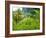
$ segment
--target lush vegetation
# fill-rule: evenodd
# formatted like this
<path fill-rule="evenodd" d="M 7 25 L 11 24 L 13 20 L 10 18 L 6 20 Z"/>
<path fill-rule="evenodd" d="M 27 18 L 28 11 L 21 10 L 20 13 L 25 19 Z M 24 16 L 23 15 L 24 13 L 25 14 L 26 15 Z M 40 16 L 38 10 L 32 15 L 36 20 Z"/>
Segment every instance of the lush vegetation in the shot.
<path fill-rule="evenodd" d="M 12 14 L 13 16 L 13 23 L 12 21 L 13 30 L 35 30 L 40 29 L 40 9 L 38 8 L 22 8 L 22 11 L 19 7 L 15 12 L 14 10 Z"/>

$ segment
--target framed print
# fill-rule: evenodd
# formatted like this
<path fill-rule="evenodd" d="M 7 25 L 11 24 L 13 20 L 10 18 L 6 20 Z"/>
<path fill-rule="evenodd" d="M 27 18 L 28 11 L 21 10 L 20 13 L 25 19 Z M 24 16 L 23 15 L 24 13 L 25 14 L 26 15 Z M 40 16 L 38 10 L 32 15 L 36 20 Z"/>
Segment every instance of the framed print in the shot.
<path fill-rule="evenodd" d="M 44 35 L 45 30 L 44 32 L 45 25 L 44 27 L 45 21 L 44 23 L 45 18 L 45 14 L 44 10 L 45 8 L 44 7 L 44 3 L 40 3 L 30 2 L 22 2 L 18 1 L 20 2 L 16 1 L 6 1 L 5 6 L 6 11 L 5 16 L 5 36 L 8 37 L 15 37 L 22 36 L 26 36 L 39 35 Z"/>

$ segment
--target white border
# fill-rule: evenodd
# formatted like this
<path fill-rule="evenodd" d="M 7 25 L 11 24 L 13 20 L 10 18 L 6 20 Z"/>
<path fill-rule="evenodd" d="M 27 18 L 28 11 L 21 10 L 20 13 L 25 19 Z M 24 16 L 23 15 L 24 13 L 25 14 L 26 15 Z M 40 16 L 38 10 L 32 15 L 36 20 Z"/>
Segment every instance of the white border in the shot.
<path fill-rule="evenodd" d="M 42 32 L 42 21 L 43 23 L 42 18 L 42 6 L 30 5 L 22 5 L 10 4 L 10 34 L 17 34 L 28 33 L 35 33 Z M 34 8 L 40 8 L 40 30 L 32 30 L 20 31 L 12 31 L 12 8 L 15 7 L 23 7 Z"/>

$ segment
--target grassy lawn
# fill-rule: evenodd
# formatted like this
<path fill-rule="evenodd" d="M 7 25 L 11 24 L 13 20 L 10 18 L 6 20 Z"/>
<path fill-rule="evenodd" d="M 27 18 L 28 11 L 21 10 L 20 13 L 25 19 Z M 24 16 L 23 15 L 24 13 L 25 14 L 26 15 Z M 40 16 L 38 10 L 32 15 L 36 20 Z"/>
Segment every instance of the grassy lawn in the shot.
<path fill-rule="evenodd" d="M 16 24 L 15 22 L 13 26 L 14 27 L 13 30 L 35 30 L 40 28 L 39 22 L 40 21 L 32 18 L 24 18 L 24 19 L 20 21 L 20 22 Z"/>

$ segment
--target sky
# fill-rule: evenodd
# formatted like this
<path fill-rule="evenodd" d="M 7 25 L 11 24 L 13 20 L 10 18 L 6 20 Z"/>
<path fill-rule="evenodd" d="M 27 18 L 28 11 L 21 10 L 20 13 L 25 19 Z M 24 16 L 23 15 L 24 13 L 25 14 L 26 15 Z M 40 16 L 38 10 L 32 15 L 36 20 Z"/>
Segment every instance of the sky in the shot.
<path fill-rule="evenodd" d="M 18 10 L 19 8 L 18 6 L 17 8 L 15 7 L 14 6 L 12 10 L 14 11 Z M 21 8 L 20 8 L 21 11 L 23 9 Z"/>

